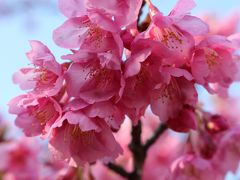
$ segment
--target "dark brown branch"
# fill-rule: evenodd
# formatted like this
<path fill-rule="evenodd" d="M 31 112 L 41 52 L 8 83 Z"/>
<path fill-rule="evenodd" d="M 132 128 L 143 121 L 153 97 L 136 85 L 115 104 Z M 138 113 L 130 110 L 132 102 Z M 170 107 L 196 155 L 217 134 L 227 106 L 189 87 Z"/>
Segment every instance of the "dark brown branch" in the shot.
<path fill-rule="evenodd" d="M 144 20 L 142 20 L 144 21 L 139 24 L 138 25 L 138 31 L 141 32 L 145 31 L 149 26 L 151 22 L 151 17 L 150 19 L 149 13 Z"/>
<path fill-rule="evenodd" d="M 147 153 L 147 151 L 150 147 L 151 145 L 155 143 L 160 135 L 167 129 L 167 125 L 163 123 L 159 125 L 159 126 L 151 138 L 147 140 L 147 141 L 144 146 L 144 149 Z"/>
<path fill-rule="evenodd" d="M 143 9 L 146 3 L 145 0 L 143 0 L 140 10 L 137 21 L 137 26 L 139 31 L 140 22 L 140 19 L 143 13 Z"/>
<path fill-rule="evenodd" d="M 165 124 L 160 124 L 159 126 L 151 138 L 143 145 L 141 141 L 142 125 L 141 121 L 139 121 L 139 122 L 136 126 L 132 126 L 132 130 L 131 133 L 132 139 L 130 145 L 129 143 L 129 148 L 131 151 L 133 156 L 134 164 L 134 168 L 132 172 L 130 173 L 129 173 L 122 167 L 118 165 L 111 163 L 110 163 L 107 165 L 109 169 L 110 169 L 116 173 L 129 180 L 141 180 L 142 175 L 142 171 L 145 159 L 146 159 L 148 149 L 155 143 L 160 135 L 164 133 L 167 128 L 167 125 Z"/>
<path fill-rule="evenodd" d="M 110 164 L 107 164 L 107 167 L 116 173 L 125 178 L 129 179 L 130 173 L 129 173 L 122 167 L 118 165 L 112 163 L 108 163 Z"/>
<path fill-rule="evenodd" d="M 132 138 L 130 145 L 130 146 L 134 146 L 135 145 L 140 146 L 141 144 L 141 138 L 142 128 L 142 124 L 140 120 L 139 122 L 136 126 L 132 126 L 132 130 L 131 134 Z"/>
<path fill-rule="evenodd" d="M 129 180 L 140 180 L 142 175 L 142 170 L 144 162 L 146 155 L 142 144 L 141 141 L 142 125 L 140 120 L 137 126 L 132 126 L 132 130 L 131 134 L 132 136 L 132 140 L 130 144 L 129 143 L 129 148 L 132 152 L 134 161 L 134 169 L 130 176 Z"/>

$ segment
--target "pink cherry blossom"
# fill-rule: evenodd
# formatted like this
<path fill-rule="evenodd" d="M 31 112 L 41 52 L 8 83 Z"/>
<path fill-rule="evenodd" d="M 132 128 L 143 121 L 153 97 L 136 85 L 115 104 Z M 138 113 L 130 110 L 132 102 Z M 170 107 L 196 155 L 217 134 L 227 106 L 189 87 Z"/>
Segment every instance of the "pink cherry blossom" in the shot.
<path fill-rule="evenodd" d="M 216 136 L 208 134 L 209 133 L 203 130 L 198 130 L 198 132 L 194 133 L 191 134 L 189 140 L 190 138 L 191 143 L 190 147 L 191 147 L 189 151 L 194 151 L 194 153 L 198 156 L 207 160 L 211 160 L 212 158 L 215 154 L 218 147 L 217 148 L 217 144 L 216 140 L 217 140 Z"/>
<path fill-rule="evenodd" d="M 91 119 L 100 118 L 100 119 L 105 121 L 110 128 L 114 130 L 119 130 L 120 127 L 124 119 L 124 112 L 117 106 L 112 102 L 111 101 L 97 102 L 99 103 L 89 104 L 87 103 L 81 99 L 75 99 L 71 101 L 62 109 L 67 113 L 63 116 L 62 120 L 63 120 L 69 116 L 71 117 L 68 121 L 75 119 L 74 122 L 76 122 L 80 121 L 80 118 L 84 119 L 82 120 L 83 124 L 81 126 L 87 125 L 87 122 L 93 125 L 93 123 L 91 123 Z M 56 124 L 60 123 L 61 125 L 61 119 L 58 123 L 57 121 Z"/>
<path fill-rule="evenodd" d="M 121 65 L 119 60 L 113 56 L 107 56 L 107 54 L 103 54 L 91 59 L 86 59 L 85 62 L 73 63 L 71 65 L 66 73 L 67 91 L 70 96 L 77 97 L 81 98 L 87 102 L 92 104 L 92 103 L 104 101 L 114 98 L 114 100 L 118 100 L 121 96 L 122 88 L 124 87 L 124 83 L 121 70 Z"/>
<path fill-rule="evenodd" d="M 30 46 L 31 44 L 32 50 L 26 54 L 31 64 L 32 64 L 36 67 L 32 68 L 23 68 L 19 71 L 14 74 L 13 79 L 14 83 L 18 83 L 23 90 L 32 89 L 34 94 L 40 94 L 44 96 L 46 95 L 51 96 L 52 96 L 59 92 L 60 89 L 63 83 L 63 69 L 60 64 L 56 61 L 54 57 L 48 48 L 40 42 L 38 41 L 30 41 Z"/>
<path fill-rule="evenodd" d="M 108 125 L 110 127 L 115 130 L 118 130 L 120 127 L 124 119 L 124 114 L 122 110 L 117 106 L 115 105 L 110 101 L 106 101 L 104 102 L 94 103 L 94 104 L 89 106 L 84 109 L 84 111 L 88 117 L 92 118 L 96 117 L 103 118 Z"/>
<path fill-rule="evenodd" d="M 133 29 L 134 28 L 130 29 L 127 29 L 121 32 L 121 38 L 123 42 L 124 47 L 127 49 L 131 49 L 131 45 L 134 40 L 135 37 L 138 33 L 137 29 Z"/>
<path fill-rule="evenodd" d="M 239 164 L 239 161 L 240 145 L 238 140 L 240 135 L 239 130 L 239 126 L 236 127 L 231 129 L 224 135 L 219 143 L 219 145 L 216 153 L 214 157 L 213 158 L 213 165 L 218 169 L 225 174 L 226 173 L 229 171 L 236 172 Z"/>
<path fill-rule="evenodd" d="M 209 113 L 204 113 L 205 118 L 204 119 L 205 122 L 204 122 L 206 130 L 211 134 L 214 134 L 219 133 L 226 130 L 230 128 L 229 122 L 230 121 L 222 116 L 218 115 L 217 114 L 213 115 Z"/>
<path fill-rule="evenodd" d="M 42 136 L 46 136 L 50 135 L 53 123 L 54 124 L 60 117 L 61 119 L 62 110 L 59 104 L 53 98 L 49 97 L 37 97 L 29 95 L 22 95 L 14 98 L 9 102 L 9 112 L 17 115 L 15 122 L 16 125 L 23 130 L 26 136 L 36 136 L 41 134 Z"/>
<path fill-rule="evenodd" d="M 194 110 L 196 110 L 193 107 L 185 105 L 182 110 L 178 115 L 179 116 L 173 117 L 175 118 L 170 118 L 167 122 L 169 128 L 173 129 L 174 131 L 183 132 L 187 132 L 192 129 L 194 129 L 194 131 L 197 127 L 197 121 Z"/>
<path fill-rule="evenodd" d="M 148 153 L 143 170 L 143 175 L 142 179 L 145 180 L 151 179 L 156 180 L 163 180 L 170 176 L 171 172 L 170 167 L 172 163 L 183 151 L 183 145 L 180 139 L 174 136 L 169 133 L 162 135 L 156 143 L 156 144 L 151 147 Z M 130 131 L 131 124 L 129 119 L 126 119 L 120 130 L 117 132 L 116 137 L 118 141 L 124 149 L 124 154 L 116 159 L 116 163 L 122 166 L 130 172 L 131 172 L 132 168 L 133 161 L 131 153 L 127 147 L 131 140 L 131 136 Z M 142 118 L 143 128 L 142 140 L 145 142 L 152 134 L 152 132 L 156 127 L 159 123 L 158 117 L 151 115 L 153 114 L 146 113 L 144 118 Z M 95 179 L 98 180 L 104 179 L 109 180 L 114 179 L 121 180 L 125 179 L 112 172 L 101 164 L 99 162 L 93 166 L 93 174 Z M 162 172 L 160 177 L 159 172 Z M 165 144 L 168 143 L 168 146 Z"/>
<path fill-rule="evenodd" d="M 91 105 L 89 105 L 80 99 L 75 99 L 68 104 L 64 109 L 64 114 L 62 118 L 54 124 L 53 134 L 51 138 L 49 147 L 53 155 L 56 159 L 65 160 L 71 165 L 75 166 L 84 164 L 89 163 L 93 163 L 98 160 L 102 160 L 104 162 L 108 162 L 117 157 L 121 153 L 121 149 L 115 140 L 112 133 L 110 127 L 118 129 L 121 122 L 123 117 L 119 117 L 121 112 L 117 112 L 117 107 L 115 107 L 109 102 Z M 113 107 L 112 111 L 106 112 L 111 105 Z M 96 110 L 95 112 L 92 110 Z"/>
<path fill-rule="evenodd" d="M 82 50 L 86 50 L 92 52 L 102 52 L 113 51 L 111 52 L 117 51 L 117 53 L 122 53 L 122 40 L 121 40 L 119 35 L 115 33 L 110 32 L 100 28 L 98 24 L 93 23 L 87 16 L 80 16 L 82 17 L 77 17 L 69 19 L 63 24 L 59 27 L 53 32 L 53 38 L 56 44 L 62 47 L 67 48 L 79 48 Z"/>
<path fill-rule="evenodd" d="M 126 112 L 131 119 L 136 123 L 144 113 L 146 108 L 150 103 L 150 96 L 151 92 L 157 84 L 161 83 L 162 79 L 161 80 L 161 75 L 159 69 L 161 65 L 161 53 L 157 53 L 159 49 L 156 43 L 150 40 L 140 40 L 133 43 L 131 47 L 131 55 L 126 61 L 124 65 L 124 69 L 125 85 L 122 97 L 120 103 L 122 107 Z"/>
<path fill-rule="evenodd" d="M 203 40 L 197 47 L 194 54 L 191 65 L 192 73 L 197 83 L 201 84 L 211 93 L 217 93 L 222 96 L 227 96 L 227 89 L 234 80 L 238 71 L 236 63 L 232 55 L 233 50 L 234 51 L 235 47 L 234 43 L 233 43 L 226 38 L 222 36 L 210 36 Z"/>
<path fill-rule="evenodd" d="M 1 173 L 3 173 L 3 177 L 1 176 L 4 180 L 10 179 L 17 180 L 35 180 L 39 178 L 40 169 L 38 157 L 38 147 L 36 142 L 32 140 L 24 138 L 15 141 L 5 142 L 0 144 L 0 153 L 2 157 L 1 156 L 0 169 Z"/>
<path fill-rule="evenodd" d="M 228 122 L 227 119 L 220 115 L 210 113 L 198 110 L 199 111 L 195 111 L 195 115 L 198 121 L 197 127 L 195 132 L 190 133 L 189 140 L 187 144 L 188 153 L 189 152 L 193 152 L 198 156 L 202 158 L 206 159 L 210 161 L 215 155 L 219 147 L 218 148 L 219 141 L 220 143 L 224 135 L 225 136 L 229 131 L 229 127 L 230 127 Z"/>
<path fill-rule="evenodd" d="M 162 46 L 162 51 L 166 51 L 166 48 L 169 52 L 163 57 L 164 64 L 173 65 L 179 67 L 183 65 L 188 62 L 192 55 L 193 50 L 195 44 L 193 36 L 202 34 L 206 34 L 208 31 L 208 26 L 202 21 L 198 18 L 193 16 L 187 15 L 192 8 L 193 8 L 195 4 L 192 0 L 179 0 L 177 4 L 168 16 L 163 16 L 163 14 L 154 8 L 152 4 L 148 2 L 150 9 L 150 13 L 152 17 L 152 22 L 146 32 L 141 33 L 138 38 L 149 38 L 153 40 L 158 42 Z"/>
<path fill-rule="evenodd" d="M 91 20 L 92 21 L 100 26 L 104 29 L 110 31 L 119 31 L 124 27 L 128 26 L 134 23 L 136 23 L 138 16 L 139 11 L 142 3 L 142 0 L 125 0 L 121 1 L 117 0 L 109 0 L 111 1 L 104 0 L 100 2 L 95 0 L 80 0 L 72 1 L 74 0 L 69 1 L 65 0 L 59 0 L 59 6 L 62 13 L 68 17 L 77 17 L 81 16 L 88 15 Z"/>
<path fill-rule="evenodd" d="M 195 154 L 187 154 L 177 159 L 172 166 L 172 172 L 173 170 L 172 177 L 169 179 L 180 180 L 196 180 L 215 179 L 217 180 L 224 179 L 224 174 L 219 173 L 210 162 L 206 160 L 194 155 Z"/>
<path fill-rule="evenodd" d="M 80 16 L 84 13 L 86 13 L 86 9 L 85 4 L 86 4 L 86 0 L 61 0 L 57 1 L 59 2 L 59 8 L 60 10 L 65 16 L 70 17 L 75 17 Z"/>
<path fill-rule="evenodd" d="M 173 126 L 176 122 L 176 126 L 178 124 L 177 122 L 179 121 L 177 117 L 180 115 L 180 117 L 185 117 L 184 121 L 186 121 L 184 124 L 189 128 L 189 127 L 194 128 L 195 126 L 193 115 L 186 115 L 191 112 L 191 110 L 186 110 L 187 106 L 194 107 L 195 107 L 197 100 L 197 93 L 195 88 L 193 82 L 189 81 L 182 77 L 177 78 L 173 77 L 172 77 L 170 82 L 167 84 L 165 83 L 160 85 L 158 89 L 155 89 L 152 95 L 151 102 L 151 108 L 154 114 L 155 114 L 159 117 L 161 121 L 167 121 L 171 119 L 173 119 L 170 121 L 177 121 L 174 123 L 175 122 L 170 122 Z M 182 113 L 187 113 L 187 114 L 180 114 Z"/>
<path fill-rule="evenodd" d="M 88 163 L 93 163 L 99 160 L 107 163 L 118 156 L 121 151 L 120 147 L 115 140 L 110 129 L 105 122 L 100 119 L 90 119 L 85 116 L 85 119 L 78 117 L 81 121 L 77 122 L 77 117 L 72 114 L 70 113 L 65 116 L 68 122 L 64 122 L 60 127 L 54 128 L 52 138 L 50 139 L 49 148 L 52 153 L 54 158 L 58 160 L 66 160 L 69 164 L 73 166 L 82 165 Z"/>
<path fill-rule="evenodd" d="M 140 117 L 144 114 L 146 108 L 150 102 L 149 88 L 150 89 L 152 89 L 153 84 L 150 78 L 150 73 L 147 71 L 142 70 L 140 73 L 132 77 L 130 77 L 126 79 L 126 83 L 122 98 L 121 97 L 121 102 L 120 102 L 123 107 L 121 108 L 125 109 L 125 112 L 130 116 L 133 121 L 137 120 L 136 122 L 138 121 Z"/>
<path fill-rule="evenodd" d="M 124 74 L 126 83 L 122 98 L 121 99 L 121 104 L 133 121 L 135 122 L 143 115 L 146 108 L 149 104 L 152 104 L 152 111 L 161 117 L 163 121 L 167 121 L 174 113 L 180 113 L 181 110 L 184 103 L 179 102 L 179 98 L 182 99 L 182 94 L 178 98 L 179 91 L 184 91 L 186 98 L 188 93 L 190 93 L 189 100 L 189 106 L 195 106 L 197 99 L 197 93 L 193 85 L 195 84 L 191 80 L 193 79 L 192 75 L 186 69 L 182 69 L 174 67 L 170 67 L 164 64 L 164 54 L 170 52 L 167 50 L 162 53 L 162 46 L 158 43 L 149 39 L 139 39 L 132 43 L 131 49 L 132 53 L 125 63 L 125 74 Z M 171 84 L 174 84 L 175 90 L 171 90 L 172 95 L 175 94 L 177 98 L 170 98 L 174 106 L 169 106 L 165 104 L 163 107 L 159 109 L 160 103 L 160 101 L 156 101 L 156 97 L 161 93 L 163 97 L 163 89 L 171 86 Z M 179 84 L 185 84 L 180 87 L 175 83 L 175 77 L 179 78 L 183 76 L 187 79 Z M 192 118 L 189 118 L 193 125 L 188 124 L 194 129 L 194 123 L 192 122 Z M 168 112 L 164 107 L 166 106 L 172 112 Z M 182 90 L 182 88 L 186 88 L 186 90 Z M 160 109 L 164 109 L 161 111 Z"/>
<path fill-rule="evenodd" d="M 123 150 L 123 154 L 116 158 L 115 162 L 123 167 L 130 172 L 132 169 L 133 157 L 132 159 L 131 153 L 128 147 L 129 142 L 130 144 L 131 138 L 130 132 L 131 130 L 131 120 L 129 119 L 125 119 L 125 120 L 118 132 L 115 134 L 115 138 L 116 138 L 118 142 L 121 146 Z M 111 171 L 105 166 L 102 163 L 98 162 L 96 164 L 92 166 L 92 171 L 93 175 L 96 180 L 103 180 L 101 179 L 108 180 L 114 179 L 118 180 L 122 180 L 126 179 L 122 177 Z"/>

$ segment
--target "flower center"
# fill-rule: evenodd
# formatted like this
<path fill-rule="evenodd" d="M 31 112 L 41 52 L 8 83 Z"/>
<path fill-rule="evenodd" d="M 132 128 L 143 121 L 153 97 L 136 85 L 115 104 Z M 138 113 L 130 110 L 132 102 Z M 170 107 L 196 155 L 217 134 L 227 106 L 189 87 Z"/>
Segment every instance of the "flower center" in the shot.
<path fill-rule="evenodd" d="M 206 51 L 205 49 L 205 55 L 206 63 L 208 64 L 209 68 L 211 68 L 219 63 L 218 62 L 217 59 L 218 61 L 218 56 L 217 52 L 211 49 L 207 49 Z"/>
<path fill-rule="evenodd" d="M 64 141 L 68 140 L 67 139 L 67 137 L 73 139 L 73 140 L 77 140 L 77 142 L 82 144 L 83 145 L 88 145 L 93 144 L 94 140 L 93 141 L 94 136 L 94 132 L 92 130 L 90 131 L 82 131 L 79 126 L 78 124 L 74 125 L 68 125 L 67 129 L 65 130 L 64 137 Z"/>
<path fill-rule="evenodd" d="M 162 44 L 166 46 L 168 48 L 173 50 L 177 50 L 177 49 L 181 52 L 183 52 L 182 46 L 183 42 L 183 34 L 181 32 L 174 28 L 159 28 L 155 27 L 153 31 L 154 36 L 156 40 L 160 40 Z"/>
<path fill-rule="evenodd" d="M 95 48 L 100 48 L 103 42 L 104 35 L 103 34 L 103 30 L 99 28 L 96 24 L 92 23 L 89 19 L 84 20 L 80 26 L 80 28 L 83 27 L 88 27 L 87 36 L 85 40 L 83 41 L 88 44 L 92 44 Z"/>
<path fill-rule="evenodd" d="M 41 103 L 43 104 L 29 107 L 31 112 L 31 115 L 35 118 L 37 119 L 41 126 L 43 126 L 49 121 L 56 116 L 53 115 L 56 115 L 56 111 L 52 103 L 48 102 L 49 101 L 45 99 L 42 101 L 46 101 Z"/>
<path fill-rule="evenodd" d="M 167 84 L 163 85 L 160 89 L 160 94 L 158 98 L 161 99 L 161 100 L 163 104 L 167 101 L 169 100 L 174 101 L 172 100 L 177 100 L 182 96 L 181 93 L 180 89 L 175 79 L 173 77 L 169 84 Z"/>
<path fill-rule="evenodd" d="M 38 76 L 33 79 L 37 82 L 36 88 L 39 89 L 45 88 L 49 88 L 49 85 L 54 85 L 54 84 L 56 81 L 58 77 L 57 75 L 52 72 L 47 70 L 48 69 L 42 68 L 37 68 L 35 71 L 37 75 Z"/>
<path fill-rule="evenodd" d="M 98 88 L 102 88 L 106 87 L 112 82 L 114 77 L 111 72 L 112 71 L 105 68 L 102 68 L 98 66 L 95 66 L 90 68 L 88 73 L 86 75 L 84 79 L 87 80 L 95 79 L 93 80 L 97 83 L 95 87 Z"/>

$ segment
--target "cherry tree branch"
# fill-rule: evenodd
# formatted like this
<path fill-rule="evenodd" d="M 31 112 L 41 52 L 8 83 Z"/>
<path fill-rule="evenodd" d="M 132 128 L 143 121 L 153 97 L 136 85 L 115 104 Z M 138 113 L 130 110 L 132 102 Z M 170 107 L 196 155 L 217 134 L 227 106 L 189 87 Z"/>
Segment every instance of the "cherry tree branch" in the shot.
<path fill-rule="evenodd" d="M 147 1 L 143 0 L 140 10 L 137 21 L 138 26 L 140 23 L 140 19 L 143 13 L 143 9 L 146 3 L 146 2 Z"/>
<path fill-rule="evenodd" d="M 144 146 L 145 151 L 147 151 L 151 146 L 151 145 L 155 143 L 160 135 L 167 129 L 167 125 L 164 123 L 160 124 L 159 126 L 151 138 L 147 140 L 147 141 Z"/>
<path fill-rule="evenodd" d="M 141 140 L 142 126 L 141 121 L 139 121 L 138 125 L 132 127 L 131 135 L 132 137 L 131 143 L 128 146 L 132 153 L 134 162 L 134 167 L 132 172 L 128 172 L 122 167 L 118 165 L 111 163 L 107 165 L 109 169 L 110 169 L 116 173 L 129 180 L 141 180 L 144 162 L 147 156 L 147 152 L 150 147 L 155 143 L 160 135 L 164 133 L 167 128 L 167 125 L 163 123 L 159 125 L 159 126 L 151 138 L 147 140 L 145 144 L 142 144 Z"/>
<path fill-rule="evenodd" d="M 134 163 L 134 167 L 133 171 L 130 175 L 130 179 L 133 180 L 140 180 L 142 175 L 142 169 L 146 155 L 146 153 L 143 148 L 143 146 L 141 142 L 142 124 L 140 120 L 139 122 L 136 126 L 132 126 L 132 130 L 131 134 L 132 138 L 131 142 L 129 145 L 129 149 L 131 150 L 133 157 Z"/>
<path fill-rule="evenodd" d="M 164 124 L 160 124 L 156 131 L 153 135 L 149 140 L 147 140 L 145 144 L 142 144 L 141 140 L 142 128 L 142 124 L 140 120 L 139 122 L 136 126 L 132 125 L 132 129 L 131 134 L 132 138 L 131 142 L 128 147 L 131 151 L 133 156 L 134 166 L 133 171 L 129 173 L 122 167 L 118 165 L 111 163 L 107 165 L 109 169 L 110 169 L 116 173 L 129 180 L 141 180 L 143 167 L 145 159 L 146 159 L 148 149 L 155 143 L 158 138 L 167 128 L 168 127 Z M 142 4 L 137 21 L 137 27 L 139 32 L 142 32 L 146 30 L 149 25 L 151 21 L 149 14 L 147 16 L 144 21 L 140 23 L 140 19 L 143 13 L 143 9 L 147 1 L 143 0 Z"/>
<path fill-rule="evenodd" d="M 125 178 L 129 179 L 130 173 L 129 173 L 122 167 L 113 163 L 109 163 L 108 162 L 107 167 L 113 171 L 114 172 L 120 175 Z"/>
<path fill-rule="evenodd" d="M 141 23 L 140 20 L 143 13 L 143 8 L 144 8 L 146 4 L 146 0 L 143 0 L 141 8 L 139 14 L 137 22 L 137 28 L 139 32 L 142 32 L 146 30 L 150 24 L 151 20 L 150 15 L 149 17 L 149 12 L 143 21 Z"/>

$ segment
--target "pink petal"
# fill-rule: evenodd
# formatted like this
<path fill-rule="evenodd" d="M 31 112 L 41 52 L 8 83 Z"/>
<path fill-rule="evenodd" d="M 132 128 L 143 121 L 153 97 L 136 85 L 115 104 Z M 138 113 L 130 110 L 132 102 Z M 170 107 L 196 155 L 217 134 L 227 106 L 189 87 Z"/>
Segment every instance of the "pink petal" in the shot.
<path fill-rule="evenodd" d="M 53 137 L 50 141 L 50 149 L 55 157 L 59 159 L 64 159 L 75 162 L 76 165 L 82 165 L 86 163 L 93 163 L 97 160 L 101 159 L 100 160 L 116 158 L 122 151 L 120 147 L 116 142 L 114 138 L 110 129 L 104 123 L 100 122 L 97 124 L 101 126 L 102 131 L 98 132 L 90 131 L 81 131 L 81 127 L 74 125 L 65 124 L 60 128 L 56 128 Z"/>
<path fill-rule="evenodd" d="M 141 63 L 145 61 L 150 55 L 151 53 L 151 49 L 147 49 L 140 51 L 136 54 L 135 54 L 132 56 L 126 61 L 125 70 L 125 78 L 133 76 L 139 73 L 141 69 Z"/>
<path fill-rule="evenodd" d="M 185 16 L 180 20 L 181 21 L 176 22 L 176 25 L 181 29 L 189 33 L 194 36 L 197 35 L 204 35 L 208 33 L 209 32 L 209 28 L 208 25 L 199 18 L 192 16 L 187 16 L 189 15 Z"/>
<path fill-rule="evenodd" d="M 36 136 L 41 134 L 44 128 L 45 127 L 41 126 L 39 122 L 36 122 L 36 118 L 35 118 L 32 116 L 28 114 L 30 113 L 26 112 L 24 113 L 23 113 L 17 116 L 16 120 L 15 121 L 15 125 L 20 128 L 22 129 L 26 136 L 33 137 L 31 136 Z"/>
<path fill-rule="evenodd" d="M 100 130 L 99 126 L 98 126 L 93 122 L 92 121 L 90 117 L 89 117 L 79 110 L 80 111 L 72 111 L 66 112 L 66 113 L 62 118 L 62 120 L 67 120 L 69 124 L 76 125 L 76 124 L 80 126 L 82 131 L 89 131 L 93 130 L 99 132 Z M 59 127 L 60 127 L 63 125 L 61 124 L 56 125 Z"/>
<path fill-rule="evenodd" d="M 55 61 L 55 59 L 54 57 L 48 48 L 48 47 L 44 45 L 44 44 L 39 41 L 31 40 L 33 41 L 29 41 L 30 45 L 31 45 L 32 49 L 30 52 L 26 53 L 27 56 L 31 63 L 33 63 L 35 65 L 40 66 L 42 67 L 45 60 L 50 62 Z"/>
<path fill-rule="evenodd" d="M 122 123 L 124 119 L 124 115 L 122 111 L 119 108 L 109 101 L 105 101 L 107 102 L 103 102 L 95 103 L 89 107 L 84 110 L 89 117 L 96 117 L 103 118 L 109 126 L 116 130 L 120 128 L 120 126 Z"/>
<path fill-rule="evenodd" d="M 23 90 L 33 89 L 36 85 L 36 81 L 34 81 L 34 79 L 36 76 L 34 69 L 35 68 L 23 68 L 18 71 L 19 72 L 14 73 L 13 78 L 13 82 L 20 85 L 20 88 Z"/>
<path fill-rule="evenodd" d="M 172 16 L 179 16 L 184 15 L 188 13 L 190 12 L 188 11 L 191 11 L 196 5 L 194 1 L 195 0 L 178 0 L 177 4 L 175 6 L 172 11 L 171 11 L 169 15 Z"/>
<path fill-rule="evenodd" d="M 195 116 L 194 109 L 188 108 L 186 107 L 180 112 L 176 118 L 169 119 L 167 122 L 169 128 L 173 129 L 174 131 L 181 132 L 187 132 L 192 129 L 193 130 L 195 130 L 197 128 L 197 124 Z"/>
<path fill-rule="evenodd" d="M 109 99 L 114 96 L 118 96 L 121 86 L 121 72 L 104 68 L 99 67 L 99 66 L 98 62 L 92 60 L 89 62 L 84 64 L 74 63 L 71 65 L 66 74 L 66 80 L 68 81 L 67 88 L 69 95 L 82 98 L 82 99 L 91 104 L 95 102 L 104 101 Z"/>
<path fill-rule="evenodd" d="M 66 16 L 68 17 L 72 17 L 83 16 L 81 15 L 86 14 L 86 0 L 60 0 L 58 1 L 59 5 L 59 8 L 62 13 Z"/>
<path fill-rule="evenodd" d="M 85 24 L 88 19 L 86 16 L 82 16 L 84 17 L 72 18 L 68 20 L 63 24 L 55 30 L 54 29 L 53 35 L 53 39 L 57 45 L 58 45 L 65 48 L 76 48 L 80 47 L 83 42 L 85 37 L 86 37 L 89 27 L 85 26 L 87 25 Z"/>

